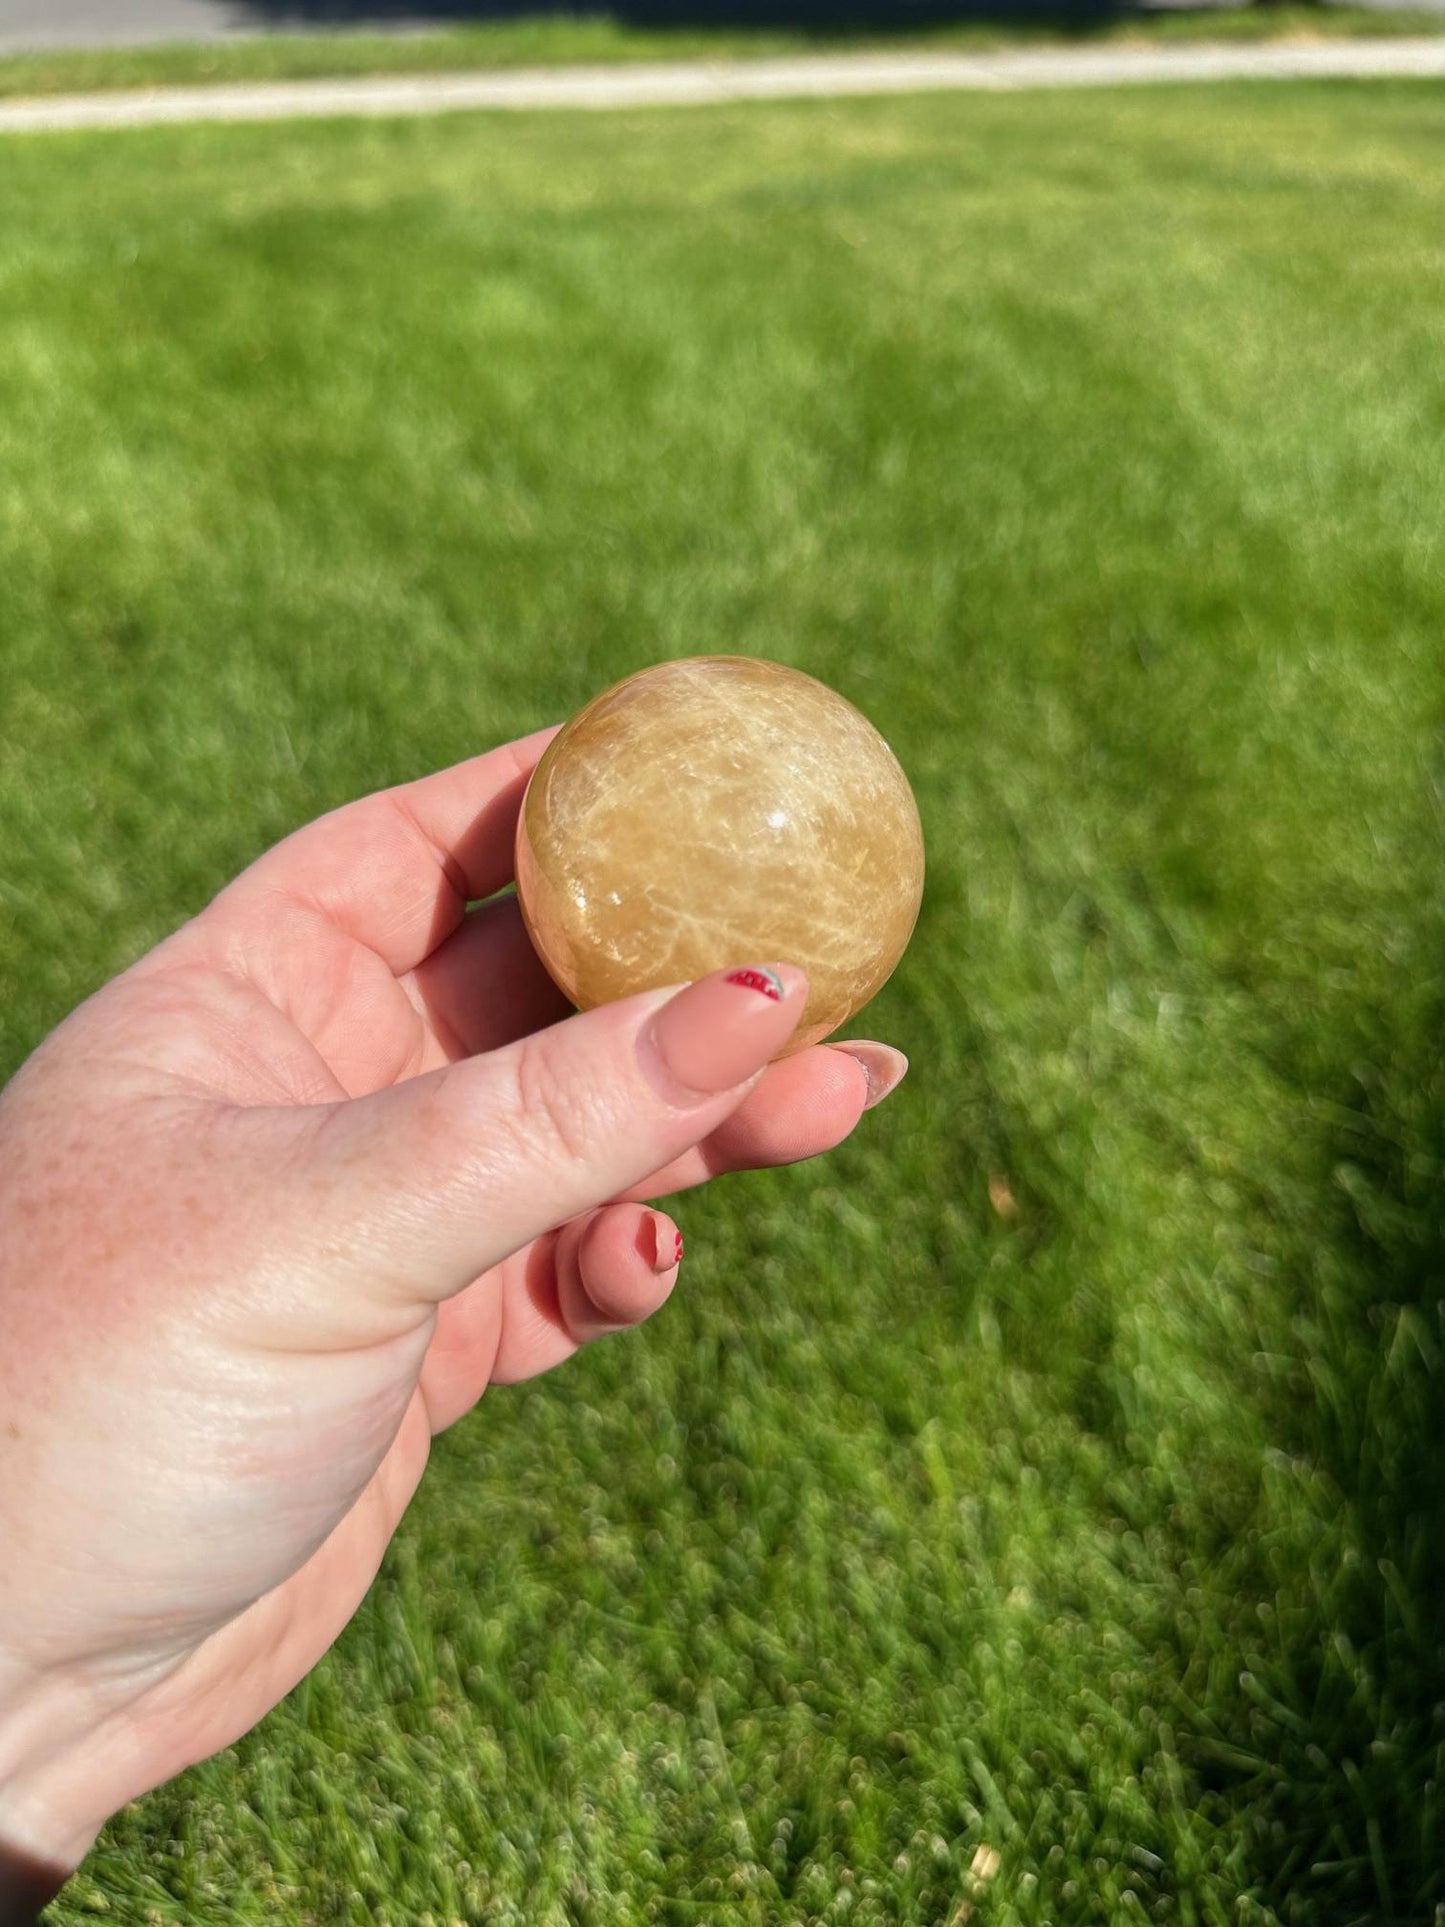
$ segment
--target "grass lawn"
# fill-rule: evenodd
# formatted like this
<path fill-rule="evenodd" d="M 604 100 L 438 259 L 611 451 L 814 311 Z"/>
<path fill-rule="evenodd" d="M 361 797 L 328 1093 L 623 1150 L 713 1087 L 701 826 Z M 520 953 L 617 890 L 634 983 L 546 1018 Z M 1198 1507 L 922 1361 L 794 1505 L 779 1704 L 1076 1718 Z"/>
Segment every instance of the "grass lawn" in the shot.
<path fill-rule="evenodd" d="M 933 47 L 975 52 L 1031 44 L 1137 44 L 1391 37 L 1445 32 L 1441 13 L 1281 1 L 1277 4 L 1136 14 L 1126 10 L 1088 20 L 1066 10 L 1029 21 L 963 22 L 924 29 L 829 31 L 697 27 L 653 28 L 628 22 L 609 9 L 490 22 L 444 31 L 409 34 L 297 34 L 261 36 L 226 43 L 39 52 L 0 58 L 0 97 L 118 88 L 266 80 L 696 58 L 733 58 L 878 48 Z"/>
<path fill-rule="evenodd" d="M 654 1326 L 485 1405 L 445 1439 L 367 1606 L 313 1678 L 244 1743 L 118 1817 L 52 1917 L 154 1923 L 788 1927 L 1159 1921 L 1202 1927 L 1439 1922 L 1445 1901 L 1445 1213 L 1445 540 L 1445 91 L 1430 84 L 1293 86 L 816 104 L 706 112 L 188 129 L 8 142 L 0 158 L 0 1053 L 6 1070 L 77 1000 L 300 819 L 564 714 L 603 683 L 654 658 L 723 649 L 787 659 L 839 685 L 879 722 L 914 776 L 931 848 L 930 890 L 914 949 L 859 1030 L 910 1049 L 913 1077 L 838 1155 L 684 1199 L 685 1284 Z"/>

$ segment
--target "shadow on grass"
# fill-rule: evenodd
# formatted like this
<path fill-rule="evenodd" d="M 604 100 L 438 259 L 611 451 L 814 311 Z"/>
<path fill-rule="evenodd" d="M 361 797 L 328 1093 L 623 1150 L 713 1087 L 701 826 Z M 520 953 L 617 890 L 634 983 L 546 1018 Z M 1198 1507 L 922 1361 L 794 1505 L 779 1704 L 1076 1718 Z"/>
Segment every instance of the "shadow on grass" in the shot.
<path fill-rule="evenodd" d="M 813 33 L 832 37 L 856 32 L 872 35 L 904 34 L 955 23 L 1019 23 L 1086 28 L 1116 17 L 1123 8 L 1114 0 L 617 0 L 613 5 L 556 4 L 554 0 L 238 0 L 232 0 L 228 12 L 258 26 L 378 28 L 424 20 L 469 24 L 551 18 L 594 19 L 660 32 L 706 28 Z"/>
<path fill-rule="evenodd" d="M 1299 1274 L 1297 1376 L 1272 1428 L 1289 1461 L 1276 1469 L 1299 1492 L 1299 1514 L 1256 1547 L 1258 1587 L 1234 1629 L 1239 1692 L 1227 1724 L 1199 1744 L 1201 1777 L 1251 1821 L 1260 1896 L 1291 1927 L 1372 1921 L 1439 1923 L 1445 1894 L 1445 1296 L 1445 1000 L 1436 978 L 1434 998 L 1411 997 L 1406 982 L 1397 1006 L 1369 1013 L 1354 1027 L 1351 1069 L 1338 1079 L 1303 1074 L 1306 1087 L 1330 1092 L 1315 1107 L 1323 1122 L 1317 1215 L 1305 1228 L 1316 1255 Z M 1300 1541 L 1314 1529 L 1307 1570 L 1301 1570 Z"/>

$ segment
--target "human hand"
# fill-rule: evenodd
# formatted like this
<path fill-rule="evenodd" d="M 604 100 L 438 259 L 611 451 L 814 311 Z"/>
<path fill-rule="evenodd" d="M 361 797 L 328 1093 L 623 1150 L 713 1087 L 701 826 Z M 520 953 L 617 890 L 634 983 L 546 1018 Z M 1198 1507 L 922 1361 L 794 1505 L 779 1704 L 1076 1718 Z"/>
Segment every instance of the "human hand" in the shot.
<path fill-rule="evenodd" d="M 834 1146 L 903 1073 L 904 1059 L 881 1044 L 815 1047 L 764 1070 L 796 1024 L 807 991 L 801 972 L 774 961 L 764 990 L 718 976 L 574 1016 L 534 959 L 513 898 L 466 910 L 507 883 L 520 796 L 548 731 L 315 821 L 262 857 L 200 915 L 79 1008 L 42 1044 L 0 1098 L 0 1851 L 61 1875 L 78 1864 L 110 1812 L 244 1733 L 312 1667 L 355 1611 L 422 1473 L 432 1436 L 468 1411 L 487 1387 L 544 1372 L 589 1340 L 646 1318 L 672 1289 L 681 1239 L 650 1200 L 737 1168 L 792 1162 Z"/>

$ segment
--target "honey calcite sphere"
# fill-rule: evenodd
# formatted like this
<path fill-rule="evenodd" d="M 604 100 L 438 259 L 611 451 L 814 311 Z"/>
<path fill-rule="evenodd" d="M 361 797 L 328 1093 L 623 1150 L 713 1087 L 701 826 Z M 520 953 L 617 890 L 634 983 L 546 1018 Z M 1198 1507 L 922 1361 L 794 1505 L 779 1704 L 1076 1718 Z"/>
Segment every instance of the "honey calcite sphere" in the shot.
<path fill-rule="evenodd" d="M 918 916 L 923 880 L 923 838 L 916 804 L 903 769 L 873 724 L 840 695 L 800 671 L 753 657 L 709 656 L 664 663 L 632 675 L 590 701 L 552 740 L 530 780 L 518 825 L 516 874 L 523 919 L 542 961 L 561 989 L 582 1009 L 698 977 L 730 964 L 789 962 L 807 970 L 811 992 L 789 1052 L 830 1035 L 877 992 L 902 956 Z"/>

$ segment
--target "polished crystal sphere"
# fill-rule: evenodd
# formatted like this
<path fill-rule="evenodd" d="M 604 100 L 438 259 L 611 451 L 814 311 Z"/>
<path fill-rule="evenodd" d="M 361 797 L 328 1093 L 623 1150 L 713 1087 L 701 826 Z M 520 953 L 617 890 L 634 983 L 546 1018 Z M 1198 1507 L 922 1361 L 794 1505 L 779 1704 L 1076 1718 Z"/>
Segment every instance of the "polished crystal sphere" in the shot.
<path fill-rule="evenodd" d="M 844 697 L 799 671 L 762 659 L 715 655 L 664 663 L 632 675 L 591 700 L 552 740 L 529 782 L 518 826 L 515 872 L 525 925 L 549 974 L 580 1009 L 692 979 L 731 964 L 790 962 L 807 970 L 811 994 L 789 1051 L 829 1036 L 875 994 L 902 957 L 919 911 L 924 865 L 921 824 L 909 783 L 896 757 L 873 725 Z"/>

